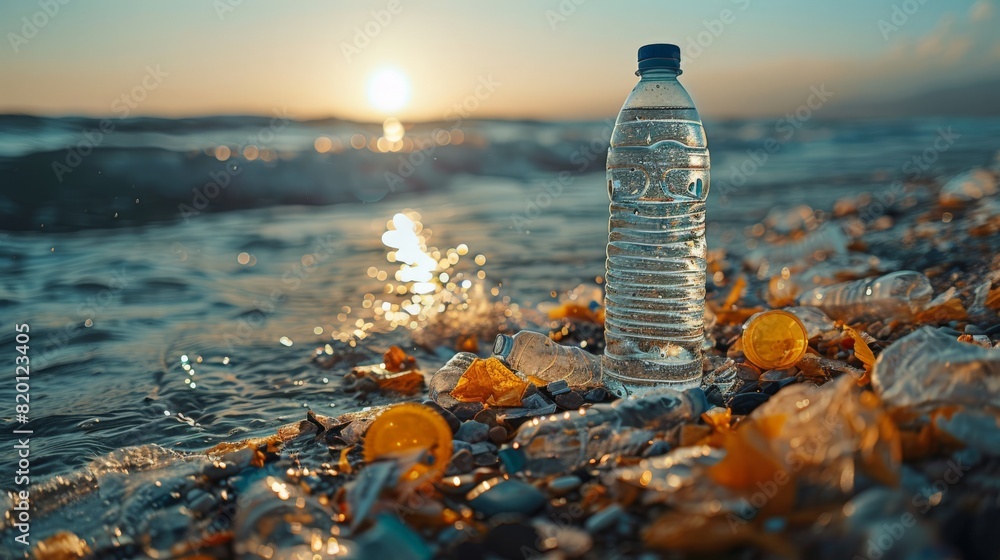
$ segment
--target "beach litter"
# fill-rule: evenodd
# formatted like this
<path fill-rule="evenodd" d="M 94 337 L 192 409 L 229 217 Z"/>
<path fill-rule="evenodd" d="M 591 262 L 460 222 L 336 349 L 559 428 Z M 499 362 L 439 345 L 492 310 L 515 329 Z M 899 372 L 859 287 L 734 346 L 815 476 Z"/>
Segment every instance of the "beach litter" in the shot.
<path fill-rule="evenodd" d="M 590 286 L 569 290 L 577 295 L 539 308 L 541 320 L 514 334 L 490 312 L 504 306 L 480 302 L 467 311 L 476 314 L 467 333 L 434 322 L 440 368 L 420 363 L 401 346 L 355 354 L 317 353 L 316 369 L 344 378 L 337 390 L 389 402 L 332 417 L 312 412 L 268 435 L 218 445 L 201 453 L 181 453 L 154 446 L 124 449 L 95 459 L 85 469 L 32 486 L 34 558 L 428 558 L 435 557 L 570 558 L 724 557 L 768 558 L 995 558 L 995 522 L 1000 516 L 1000 276 L 996 254 L 940 256 L 936 248 L 977 235 L 997 246 L 999 231 L 983 228 L 995 203 L 986 187 L 969 188 L 967 177 L 940 196 L 952 215 L 947 224 L 939 220 L 944 206 L 908 207 L 885 228 L 850 226 L 867 207 L 859 201 L 844 202 L 829 226 L 816 223 L 802 207 L 769 216 L 764 234 L 776 249 L 761 248 L 750 260 L 719 250 L 709 255 L 708 273 L 721 280 L 708 291 L 702 386 L 679 391 L 668 387 L 617 400 L 600 383 L 602 308 Z M 7 546 L 17 533 L 9 515 L 1 537 Z M 7 495 L 5 509 L 15 511 L 17 496 Z M 966 193 L 959 209 L 952 191 Z"/>

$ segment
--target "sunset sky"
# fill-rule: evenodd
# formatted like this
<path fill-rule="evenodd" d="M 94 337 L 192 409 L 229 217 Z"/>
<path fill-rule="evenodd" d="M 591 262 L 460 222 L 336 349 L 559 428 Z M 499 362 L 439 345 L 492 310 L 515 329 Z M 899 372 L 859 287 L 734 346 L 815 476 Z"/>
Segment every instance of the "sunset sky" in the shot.
<path fill-rule="evenodd" d="M 412 0 L 349 2 L 235 0 L 109 1 L 21 0 L 0 3 L 0 26 L 6 38 L 0 52 L 0 113 L 109 115 L 115 100 L 141 86 L 152 67 L 163 79 L 143 94 L 131 115 L 268 114 L 281 107 L 296 118 L 336 117 L 379 121 L 390 115 L 409 120 L 442 120 L 464 103 L 472 117 L 566 119 L 603 117 L 615 113 L 633 84 L 637 46 L 652 42 L 678 42 L 684 51 L 682 82 L 689 88 L 703 114 L 716 117 L 782 114 L 805 102 L 811 86 L 825 85 L 843 109 L 888 102 L 931 91 L 1000 81 L 1000 16 L 997 6 L 982 0 L 847 0 L 836 2 L 776 0 L 660 1 L 560 0 L 485 2 L 450 0 L 418 3 Z M 43 12 L 48 2 L 59 8 L 52 16 Z"/>

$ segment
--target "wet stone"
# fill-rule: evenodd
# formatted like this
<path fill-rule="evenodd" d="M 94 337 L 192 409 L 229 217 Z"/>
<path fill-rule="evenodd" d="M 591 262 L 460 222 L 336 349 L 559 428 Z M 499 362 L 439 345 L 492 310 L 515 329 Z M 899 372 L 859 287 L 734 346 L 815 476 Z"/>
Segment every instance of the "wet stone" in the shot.
<path fill-rule="evenodd" d="M 475 421 L 485 424 L 491 427 L 498 426 L 497 414 L 496 410 L 491 408 L 487 408 L 478 413 L 474 418 Z"/>
<path fill-rule="evenodd" d="M 461 425 L 461 421 L 450 411 L 440 406 L 439 404 L 432 400 L 425 400 L 423 404 L 432 408 L 442 416 L 448 424 L 453 434 L 457 432 Z"/>
<path fill-rule="evenodd" d="M 450 463 L 450 472 L 461 473 L 465 473 L 471 471 L 475 466 L 474 458 L 471 452 L 467 449 L 462 449 L 452 455 Z"/>
<path fill-rule="evenodd" d="M 586 393 L 584 397 L 584 400 L 591 403 L 598 403 L 602 402 L 607 399 L 608 394 L 606 390 L 603 388 L 598 387 L 591 390 Z"/>
<path fill-rule="evenodd" d="M 791 384 L 796 382 L 796 378 L 790 377 L 774 382 L 766 382 L 761 385 L 761 392 L 768 395 L 774 395 L 781 389 Z"/>
<path fill-rule="evenodd" d="M 529 515 L 537 511 L 543 507 L 546 501 L 544 494 L 531 484 L 516 480 L 502 480 L 482 492 L 479 486 L 470 493 L 476 495 L 468 501 L 471 508 L 487 517 L 505 513 L 511 513 Z"/>
<path fill-rule="evenodd" d="M 548 488 L 551 494 L 558 497 L 566 495 L 580 487 L 583 481 L 577 476 L 565 476 L 554 479 L 548 484 Z"/>
<path fill-rule="evenodd" d="M 486 440 L 489 435 L 490 427 L 486 424 L 472 420 L 463 423 L 459 429 L 455 434 L 455 439 L 473 444 Z"/>
<path fill-rule="evenodd" d="M 761 377 L 761 381 L 779 381 L 788 378 L 794 378 L 795 374 L 798 373 L 798 369 L 794 367 L 791 368 L 770 370 L 764 373 Z"/>
<path fill-rule="evenodd" d="M 452 448 L 454 452 L 463 449 L 469 450 L 471 454 L 472 448 L 472 444 L 457 439 L 452 441 Z"/>
<path fill-rule="evenodd" d="M 491 428 L 489 432 L 489 439 L 496 444 L 500 444 L 507 440 L 508 434 L 507 430 L 502 426 L 496 426 Z"/>
<path fill-rule="evenodd" d="M 186 496 L 187 507 L 192 511 L 203 515 L 212 509 L 216 503 L 215 497 L 210 493 L 200 489 L 193 489 Z"/>
<path fill-rule="evenodd" d="M 567 382 L 564 380 L 560 380 L 549 383 L 546 387 L 546 390 L 554 397 L 561 394 L 568 393 L 570 389 Z"/>
<path fill-rule="evenodd" d="M 585 529 L 592 534 L 606 530 L 615 525 L 624 514 L 622 508 L 617 504 L 613 504 L 591 516 L 585 523 Z"/>
<path fill-rule="evenodd" d="M 488 453 L 496 453 L 498 447 L 492 443 L 488 442 L 482 442 L 471 445 L 470 452 L 474 455 L 478 455 Z"/>
<path fill-rule="evenodd" d="M 576 392 L 571 391 L 557 395 L 554 399 L 557 405 L 558 406 L 564 409 L 573 410 L 577 409 L 584 404 L 584 399 Z"/>
<path fill-rule="evenodd" d="M 496 465 L 498 461 L 498 455 L 495 453 L 482 453 L 474 456 L 474 460 L 475 466 L 482 467 L 487 467 Z"/>
<path fill-rule="evenodd" d="M 734 414 L 745 415 L 751 412 L 769 399 L 770 395 L 762 393 L 741 393 L 736 395 L 729 401 L 728 406 Z"/>
<path fill-rule="evenodd" d="M 451 412 L 458 418 L 463 421 L 471 420 L 477 414 L 484 409 L 484 405 L 479 402 L 461 402 L 451 408 Z"/>

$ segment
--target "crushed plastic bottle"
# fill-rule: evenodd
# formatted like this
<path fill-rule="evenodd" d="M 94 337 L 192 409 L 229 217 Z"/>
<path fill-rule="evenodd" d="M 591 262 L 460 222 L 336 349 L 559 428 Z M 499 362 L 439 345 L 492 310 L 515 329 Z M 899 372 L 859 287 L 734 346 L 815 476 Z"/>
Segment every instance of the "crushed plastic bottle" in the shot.
<path fill-rule="evenodd" d="M 601 358 L 580 348 L 560 345 L 543 334 L 530 331 L 521 331 L 512 336 L 503 334 L 497 336 L 493 351 L 494 356 L 504 361 L 507 365 L 523 374 L 536 377 L 547 382 L 564 380 L 571 386 L 587 386 L 599 384 L 601 379 Z"/>
<path fill-rule="evenodd" d="M 838 320 L 853 321 L 866 319 L 877 320 L 905 320 L 912 319 L 930 303 L 934 291 L 925 275 L 918 272 L 905 270 L 891 273 L 880 277 L 864 279 L 815 288 L 801 295 L 799 299 L 799 305 L 818 307 L 831 317 Z"/>
<path fill-rule="evenodd" d="M 788 368 L 798 363 L 807 351 L 809 340 L 808 332 L 804 324 L 795 314 L 782 310 L 771 310 L 758 313 L 749 318 L 743 325 L 742 341 L 744 354 L 755 365 L 765 370 Z"/>
<path fill-rule="evenodd" d="M 890 345 L 877 358 L 872 376 L 872 386 L 889 407 L 898 408 L 926 409 L 957 405 L 975 409 L 982 408 L 1000 408 L 1000 351 L 962 342 L 939 330 L 925 326 Z"/>
<path fill-rule="evenodd" d="M 660 384 L 680 389 L 700 386 L 706 275 L 705 207 L 709 184 L 709 154 L 701 119 L 689 95 L 677 79 L 680 72 L 680 47 L 657 43 L 639 49 L 639 82 L 627 98 L 616 121 L 607 160 L 607 180 L 611 204 L 607 252 L 604 381 L 608 389 L 621 397 Z"/>
<path fill-rule="evenodd" d="M 600 404 L 574 412 L 533 419 L 521 427 L 514 440 L 513 448 L 522 454 L 525 471 L 532 475 L 545 475 L 569 471 L 591 462 L 599 462 L 603 457 L 624 454 L 634 455 L 659 432 L 696 419 L 709 408 L 706 396 L 700 388 L 679 391 L 669 388 L 658 388 L 646 392 L 639 398 L 621 400 L 606 404 Z"/>

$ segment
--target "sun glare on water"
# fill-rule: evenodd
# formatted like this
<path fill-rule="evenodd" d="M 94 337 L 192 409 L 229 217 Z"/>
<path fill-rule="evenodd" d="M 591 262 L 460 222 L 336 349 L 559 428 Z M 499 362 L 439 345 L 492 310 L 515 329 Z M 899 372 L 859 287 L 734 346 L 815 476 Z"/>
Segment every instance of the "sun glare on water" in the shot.
<path fill-rule="evenodd" d="M 392 112 L 403 108 L 409 100 L 410 94 L 410 86 L 407 77 L 397 69 L 387 68 L 377 72 L 371 77 L 368 87 L 368 95 L 369 101 L 374 108 L 384 112 Z"/>

